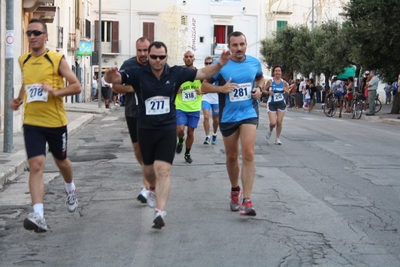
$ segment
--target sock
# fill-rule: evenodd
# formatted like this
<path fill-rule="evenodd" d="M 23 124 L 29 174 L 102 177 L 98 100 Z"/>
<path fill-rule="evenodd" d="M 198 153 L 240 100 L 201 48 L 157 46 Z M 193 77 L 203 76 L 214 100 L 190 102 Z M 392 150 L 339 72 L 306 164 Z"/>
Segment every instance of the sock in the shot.
<path fill-rule="evenodd" d="M 70 182 L 72 183 L 65 183 L 65 189 L 67 193 L 71 193 L 69 192 L 75 191 L 75 186 L 74 182 Z"/>
<path fill-rule="evenodd" d="M 236 186 L 238 187 L 233 187 L 232 186 L 231 191 L 240 191 L 240 186 Z"/>
<path fill-rule="evenodd" d="M 206 138 L 210 138 L 210 135 L 207 135 Z"/>
<path fill-rule="evenodd" d="M 184 141 L 184 138 L 182 137 L 183 138 L 179 138 L 179 142 L 181 145 Z"/>
<path fill-rule="evenodd" d="M 217 136 L 217 133 L 213 133 L 213 136 Z"/>
<path fill-rule="evenodd" d="M 248 202 L 251 200 L 248 198 L 244 198 L 243 201 L 243 203 Z"/>
<path fill-rule="evenodd" d="M 150 189 L 148 190 L 155 191 L 155 187 L 150 186 L 149 188 Z"/>
<path fill-rule="evenodd" d="M 33 209 L 34 213 L 40 214 L 39 215 L 42 219 L 44 215 L 43 203 L 38 203 L 33 205 Z"/>
<path fill-rule="evenodd" d="M 185 154 L 190 154 L 190 151 L 191 149 L 186 148 L 186 150 Z"/>

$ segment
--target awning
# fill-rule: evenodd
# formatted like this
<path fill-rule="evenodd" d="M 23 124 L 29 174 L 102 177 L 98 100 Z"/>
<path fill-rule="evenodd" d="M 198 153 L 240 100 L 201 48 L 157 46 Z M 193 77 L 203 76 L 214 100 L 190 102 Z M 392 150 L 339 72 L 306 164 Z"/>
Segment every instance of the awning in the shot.
<path fill-rule="evenodd" d="M 344 72 L 337 75 L 338 79 L 346 80 L 350 77 L 354 77 L 356 72 L 356 67 L 346 67 Z"/>

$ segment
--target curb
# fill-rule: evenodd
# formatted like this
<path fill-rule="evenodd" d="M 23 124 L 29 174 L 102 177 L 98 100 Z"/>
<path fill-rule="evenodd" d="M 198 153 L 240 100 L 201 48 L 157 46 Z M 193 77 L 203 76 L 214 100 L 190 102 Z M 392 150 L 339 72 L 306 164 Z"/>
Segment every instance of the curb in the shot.
<path fill-rule="evenodd" d="M 27 160 L 21 160 L 21 158 L 26 158 L 26 153 L 25 149 L 18 151 L 9 156 L 10 162 L 4 166 L 8 169 L 0 174 L 0 191 L 4 186 L 7 182 L 14 180 L 22 174 L 23 174 L 27 166 Z M 87 113 L 75 120 L 70 122 L 67 126 L 68 128 L 68 135 L 70 136 L 77 132 L 81 128 L 90 123 L 96 116 L 100 116 L 103 114 L 99 115 Z"/>

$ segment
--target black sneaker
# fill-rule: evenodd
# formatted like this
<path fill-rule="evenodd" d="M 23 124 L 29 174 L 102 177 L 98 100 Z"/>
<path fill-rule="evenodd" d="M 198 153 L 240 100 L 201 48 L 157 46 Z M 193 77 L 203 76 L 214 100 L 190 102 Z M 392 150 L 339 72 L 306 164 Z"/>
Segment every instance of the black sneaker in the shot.
<path fill-rule="evenodd" d="M 193 161 L 190 155 L 191 154 L 185 154 L 184 158 L 187 164 L 188 163 L 192 163 Z"/>
<path fill-rule="evenodd" d="M 165 217 L 167 213 L 165 211 L 159 210 L 156 209 L 155 217 L 153 221 L 153 225 L 152 228 L 156 229 L 160 229 L 165 226 Z"/>
<path fill-rule="evenodd" d="M 176 149 L 176 153 L 179 154 L 182 152 L 183 145 L 184 141 L 184 138 L 182 142 L 180 142 L 178 141 Z"/>

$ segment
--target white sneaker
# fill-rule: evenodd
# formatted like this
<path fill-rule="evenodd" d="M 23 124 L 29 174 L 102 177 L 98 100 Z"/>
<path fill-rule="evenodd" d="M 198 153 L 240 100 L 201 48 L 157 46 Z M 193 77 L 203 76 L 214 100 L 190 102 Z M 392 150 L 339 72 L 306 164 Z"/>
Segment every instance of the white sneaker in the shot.
<path fill-rule="evenodd" d="M 71 213 L 75 212 L 78 205 L 78 201 L 75 194 L 75 191 L 74 191 L 67 193 L 66 204 L 67 210 Z"/>
<path fill-rule="evenodd" d="M 272 131 L 268 131 L 266 135 L 266 138 L 269 139 L 270 139 L 271 135 L 272 135 Z"/>
<path fill-rule="evenodd" d="M 282 145 L 282 144 L 279 138 L 278 137 L 275 141 L 275 145 Z"/>
<path fill-rule="evenodd" d="M 166 212 L 162 210 L 156 209 L 155 216 L 153 222 L 153 224 L 152 228 L 159 229 L 160 229 L 165 226 L 165 217 L 167 214 Z"/>
<path fill-rule="evenodd" d="M 116 106 L 121 106 L 117 103 L 113 104 Z"/>
<path fill-rule="evenodd" d="M 143 185 L 141 192 L 138 194 L 137 199 L 142 203 L 147 203 L 147 199 L 149 194 L 149 190 L 145 187 Z"/>
<path fill-rule="evenodd" d="M 156 205 L 156 195 L 154 191 L 150 190 L 149 190 L 147 199 L 147 203 L 150 208 L 154 208 Z"/>
<path fill-rule="evenodd" d="M 47 232 L 47 225 L 44 218 L 41 218 L 39 214 L 37 213 L 30 213 L 26 219 L 25 217 L 24 224 L 24 228 L 27 230 L 33 230 L 38 233 L 41 232 Z"/>

